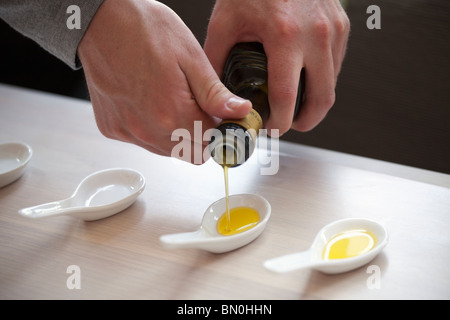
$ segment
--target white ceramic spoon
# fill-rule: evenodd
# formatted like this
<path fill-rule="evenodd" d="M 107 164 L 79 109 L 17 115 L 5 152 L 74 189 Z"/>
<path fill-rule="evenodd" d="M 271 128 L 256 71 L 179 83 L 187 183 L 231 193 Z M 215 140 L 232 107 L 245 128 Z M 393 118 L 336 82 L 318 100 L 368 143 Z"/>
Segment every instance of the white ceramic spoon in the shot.
<path fill-rule="evenodd" d="M 112 215 L 124 210 L 132 204 L 143 190 L 145 186 L 145 179 L 140 173 L 131 169 L 118 168 L 99 171 L 87 176 L 78 186 L 72 196 L 66 199 L 39 205 L 19 210 L 20 214 L 28 218 L 43 218 L 64 215 L 70 215 L 88 221 L 101 219 Z"/>
<path fill-rule="evenodd" d="M 226 199 L 222 198 L 211 205 L 206 211 L 203 218 L 201 226 L 197 231 L 191 232 L 172 234 L 161 236 L 160 240 L 163 246 L 167 248 L 196 248 L 215 253 L 221 253 L 231 251 L 246 245 L 255 239 L 262 233 L 271 214 L 271 207 L 267 200 L 260 196 L 251 194 L 240 194 L 229 196 L 229 204 L 230 208 L 243 206 L 252 208 L 258 211 L 260 216 L 260 220 L 258 224 L 250 229 L 237 234 L 226 236 L 219 234 L 217 230 L 217 223 L 219 219 L 226 210 Z"/>
<path fill-rule="evenodd" d="M 26 166 L 30 160 L 32 156 L 32 151 L 31 147 L 26 144 L 22 143 L 12 142 L 0 144 L 0 188 L 9 184 L 13 182 L 21 177 L 24 171 Z"/>
<path fill-rule="evenodd" d="M 378 255 L 388 242 L 388 237 L 387 230 L 383 226 L 376 222 L 371 220 L 358 218 L 352 218 L 336 221 L 327 225 L 321 229 L 315 238 L 312 245 L 308 250 L 279 257 L 267 260 L 262 264 L 268 269 L 272 271 L 281 273 L 295 270 L 308 268 L 315 269 L 328 274 L 333 274 L 345 272 L 358 268 L 368 263 Z M 355 229 L 362 229 L 370 231 L 376 238 L 376 243 L 374 248 L 367 252 L 355 257 L 340 259 L 324 260 L 322 257 L 324 248 L 330 239 L 340 233 Z"/>

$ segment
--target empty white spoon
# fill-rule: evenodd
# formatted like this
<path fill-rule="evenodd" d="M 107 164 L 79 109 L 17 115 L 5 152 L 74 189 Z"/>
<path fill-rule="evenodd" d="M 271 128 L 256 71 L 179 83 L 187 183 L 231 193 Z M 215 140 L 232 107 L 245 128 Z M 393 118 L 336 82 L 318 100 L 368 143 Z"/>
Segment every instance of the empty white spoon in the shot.
<path fill-rule="evenodd" d="M 378 255 L 388 242 L 388 237 L 387 230 L 380 224 L 371 220 L 359 218 L 352 218 L 336 221 L 327 225 L 319 231 L 312 245 L 308 250 L 279 257 L 267 260 L 262 264 L 269 270 L 280 273 L 307 268 L 315 269 L 328 274 L 333 274 L 345 272 L 358 268 L 368 263 Z M 368 251 L 353 257 L 338 259 L 323 259 L 324 249 L 332 238 L 342 233 L 351 230 L 364 230 L 368 231 L 374 235 L 375 239 L 374 247 Z"/>
<path fill-rule="evenodd" d="M 237 207 L 249 207 L 258 211 L 260 219 L 257 225 L 247 230 L 237 234 L 231 235 L 221 235 L 217 230 L 217 223 L 219 219 L 226 211 L 226 199 L 223 198 L 213 203 L 206 211 L 203 218 L 201 226 L 198 231 L 165 235 L 160 237 L 161 244 L 167 248 L 196 248 L 215 253 L 221 253 L 231 251 L 246 245 L 255 239 L 262 233 L 271 214 L 271 207 L 267 200 L 258 195 L 248 194 L 229 195 L 229 209 Z"/>
<path fill-rule="evenodd" d="M 132 169 L 118 168 L 113 169 L 108 169 L 96 172 L 86 177 L 78 186 L 72 196 L 66 199 L 39 205 L 19 210 L 20 215 L 30 218 L 43 218 L 64 215 L 70 215 L 88 221 L 98 220 L 115 214 L 122 211 L 130 206 L 142 192 L 145 186 L 145 178 L 138 172 Z"/>
<path fill-rule="evenodd" d="M 24 171 L 26 166 L 30 160 L 32 156 L 32 151 L 31 147 L 23 143 L 11 142 L 0 144 L 0 188 L 9 184 L 13 182 L 21 177 Z"/>

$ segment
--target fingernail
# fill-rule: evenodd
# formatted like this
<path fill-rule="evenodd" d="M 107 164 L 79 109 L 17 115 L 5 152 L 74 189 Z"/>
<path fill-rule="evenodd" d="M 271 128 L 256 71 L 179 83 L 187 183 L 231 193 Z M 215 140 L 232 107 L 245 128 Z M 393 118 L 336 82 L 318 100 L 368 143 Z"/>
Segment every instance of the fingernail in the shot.
<path fill-rule="evenodd" d="M 231 97 L 225 104 L 226 107 L 233 110 L 238 109 L 244 104 L 247 100 L 235 97 Z"/>

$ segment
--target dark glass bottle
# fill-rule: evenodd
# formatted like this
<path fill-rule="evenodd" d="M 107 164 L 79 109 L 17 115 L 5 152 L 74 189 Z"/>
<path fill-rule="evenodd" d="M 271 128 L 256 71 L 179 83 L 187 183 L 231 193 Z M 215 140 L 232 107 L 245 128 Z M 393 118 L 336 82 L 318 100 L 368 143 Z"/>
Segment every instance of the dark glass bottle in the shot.
<path fill-rule="evenodd" d="M 256 139 L 259 131 L 264 125 L 270 114 L 270 108 L 268 100 L 268 89 L 267 60 L 262 43 L 252 42 L 254 43 L 240 43 L 234 46 L 231 51 L 225 65 L 222 77 L 222 81 L 227 88 L 235 94 L 252 102 L 253 108 L 247 116 L 241 119 L 223 120 L 216 129 L 216 133 L 212 137 L 209 145 L 212 158 L 222 166 L 233 167 L 239 166 L 249 158 L 253 152 L 256 144 Z M 297 108 L 301 99 L 299 89 L 299 95 L 297 99 Z"/>

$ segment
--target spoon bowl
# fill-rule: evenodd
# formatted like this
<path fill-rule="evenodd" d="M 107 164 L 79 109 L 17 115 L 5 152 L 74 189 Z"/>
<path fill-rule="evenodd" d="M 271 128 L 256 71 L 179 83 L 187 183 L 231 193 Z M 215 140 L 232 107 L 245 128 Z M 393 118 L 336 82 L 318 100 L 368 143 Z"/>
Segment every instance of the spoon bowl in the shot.
<path fill-rule="evenodd" d="M 227 236 L 220 234 L 217 230 L 217 223 L 219 219 L 226 211 L 226 198 L 223 198 L 210 205 L 204 214 L 201 226 L 197 231 L 164 235 L 160 237 L 161 244 L 167 248 L 195 248 L 204 250 L 215 253 L 222 253 L 234 250 L 246 245 L 254 240 L 263 232 L 271 213 L 271 207 L 268 201 L 264 198 L 258 195 L 250 194 L 229 195 L 229 204 L 230 208 L 245 206 L 255 209 L 259 213 L 260 219 L 257 225 L 247 230 L 237 234 Z"/>
<path fill-rule="evenodd" d="M 328 274 L 334 274 L 346 272 L 360 267 L 366 264 L 375 258 L 382 250 L 388 242 L 388 234 L 386 228 L 377 222 L 368 219 L 356 218 L 350 218 L 336 221 L 323 227 L 316 236 L 311 247 L 305 251 L 291 254 L 267 260 L 262 264 L 269 270 L 280 273 L 287 272 L 299 269 L 315 269 Z M 322 256 L 325 246 L 335 235 L 351 230 L 368 230 L 375 236 L 376 240 L 375 246 L 367 252 L 354 257 L 339 259 L 324 260 Z"/>
<path fill-rule="evenodd" d="M 117 168 L 115 169 L 108 169 L 96 172 L 83 179 L 76 189 L 72 196 L 66 199 L 21 209 L 19 213 L 25 217 L 30 218 L 44 218 L 63 215 L 68 215 L 76 217 L 86 221 L 92 221 L 108 217 L 122 211 L 130 206 L 142 192 L 145 186 L 145 179 L 140 173 L 131 169 Z"/>
<path fill-rule="evenodd" d="M 32 156 L 32 151 L 31 147 L 26 144 L 22 143 L 14 142 L 9 142 L 0 144 L 0 188 L 10 184 L 18 179 L 23 175 L 25 168 L 29 162 Z"/>

